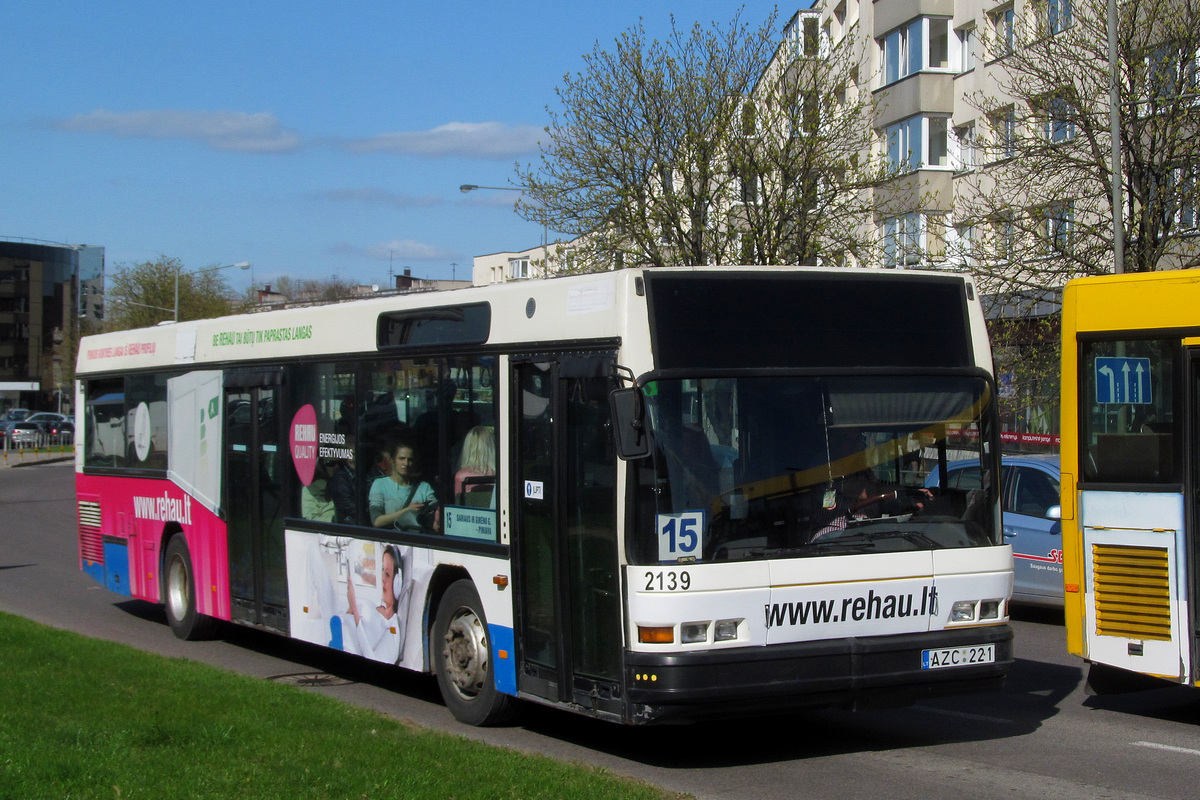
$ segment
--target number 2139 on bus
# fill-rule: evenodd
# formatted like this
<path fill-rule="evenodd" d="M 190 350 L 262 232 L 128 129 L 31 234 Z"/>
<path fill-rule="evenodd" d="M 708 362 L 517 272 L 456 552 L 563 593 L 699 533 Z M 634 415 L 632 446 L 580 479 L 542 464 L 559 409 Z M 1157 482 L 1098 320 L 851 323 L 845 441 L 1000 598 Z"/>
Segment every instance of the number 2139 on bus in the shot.
<path fill-rule="evenodd" d="M 685 511 L 683 512 L 657 515 L 657 524 L 660 561 L 673 561 L 696 558 L 702 553 L 702 536 L 704 528 L 704 511 Z"/>

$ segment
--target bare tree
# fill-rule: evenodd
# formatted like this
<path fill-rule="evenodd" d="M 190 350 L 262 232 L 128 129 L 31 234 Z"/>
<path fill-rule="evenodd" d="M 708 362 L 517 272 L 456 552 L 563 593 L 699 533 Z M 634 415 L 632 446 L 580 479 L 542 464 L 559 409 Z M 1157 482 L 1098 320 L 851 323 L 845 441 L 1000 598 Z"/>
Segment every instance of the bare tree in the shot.
<path fill-rule="evenodd" d="M 336 276 L 325 278 L 298 278 L 287 275 L 281 275 L 274 281 L 273 291 L 286 298 L 289 302 L 304 303 L 328 303 L 363 296 L 362 286 Z"/>
<path fill-rule="evenodd" d="M 106 280 L 105 306 L 106 310 L 105 329 L 111 331 L 151 326 L 174 318 L 176 278 L 178 274 L 179 320 L 199 319 L 223 316 L 237 311 L 235 296 L 221 272 L 210 270 L 189 273 L 179 259 L 160 255 L 156 261 L 119 265 Z"/>
<path fill-rule="evenodd" d="M 563 111 L 552 112 L 538 167 L 517 168 L 526 197 L 517 205 L 521 215 L 563 232 L 582 236 L 587 253 L 573 253 L 561 270 L 578 271 L 612 266 L 735 263 L 815 263 L 829 251 L 861 251 L 863 244 L 853 237 L 863 226 L 850 222 L 864 212 L 855 190 L 871 181 L 861 176 L 860 154 L 869 150 L 870 127 L 864 123 L 864 101 L 851 91 L 855 50 L 819 54 L 814 16 L 811 30 L 792 24 L 781 46 L 774 11 L 757 29 L 744 22 L 739 11 L 728 24 L 673 29 L 665 41 L 649 41 L 641 24 L 621 34 L 610 51 L 597 44 L 578 73 L 566 75 L 556 92 Z"/>
<path fill-rule="evenodd" d="M 974 243 L 988 243 L 969 260 L 990 292 L 1039 300 L 1074 276 L 1112 272 L 1114 247 L 1108 53 L 1106 23 L 1107 0 L 1074 0 L 1030 5 L 1031 12 L 997 24 L 985 39 L 999 76 L 997 89 L 968 98 L 992 134 L 976 144 L 984 162 L 976 172 L 971 193 L 964 193 L 959 224 L 975 229 Z M 1122 0 L 1118 7 L 1119 100 L 1122 164 L 1121 172 L 1126 272 L 1197 266 L 1197 250 L 1190 243 L 1197 228 L 1200 140 L 1195 136 L 1200 105 L 1196 58 L 1200 48 L 1200 24 L 1196 0 Z"/>

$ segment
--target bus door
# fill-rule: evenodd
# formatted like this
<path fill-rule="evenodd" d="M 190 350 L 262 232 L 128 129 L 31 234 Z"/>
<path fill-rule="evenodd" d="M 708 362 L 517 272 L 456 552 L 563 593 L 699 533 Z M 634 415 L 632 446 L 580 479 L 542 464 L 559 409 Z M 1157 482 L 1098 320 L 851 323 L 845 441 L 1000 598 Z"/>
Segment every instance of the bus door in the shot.
<path fill-rule="evenodd" d="M 224 404 L 224 481 L 232 619 L 285 633 L 288 629 L 287 593 L 283 527 L 283 454 L 280 412 L 282 370 L 231 370 L 225 373 Z"/>
<path fill-rule="evenodd" d="M 1186 517 L 1184 543 L 1186 549 L 1181 555 L 1187 570 L 1187 579 L 1179 590 L 1186 594 L 1181 600 L 1189 615 L 1185 630 L 1191 631 L 1191 641 L 1185 645 L 1183 660 L 1185 665 L 1190 665 L 1190 670 L 1185 668 L 1185 677 L 1195 684 L 1200 680 L 1200 573 L 1200 339 L 1185 339 L 1187 359 L 1188 415 L 1183 473 L 1185 485 L 1185 511 Z"/>
<path fill-rule="evenodd" d="M 515 524 L 513 538 L 517 599 L 518 688 L 525 693 L 608 713 L 620 713 L 622 637 L 616 518 L 616 462 L 612 444 L 608 406 L 610 357 L 560 355 L 514 360 L 513 372 Z"/>
<path fill-rule="evenodd" d="M 1096 408 L 1082 426 L 1091 435 L 1081 441 L 1084 475 L 1091 474 L 1100 487 L 1081 486 L 1078 511 L 1083 537 L 1086 624 L 1082 629 L 1087 660 L 1179 682 L 1188 682 L 1193 672 L 1191 654 L 1194 638 L 1189 599 L 1194 583 L 1187 563 L 1196 513 L 1196 485 L 1197 401 L 1200 397 L 1200 349 L 1193 352 L 1165 340 L 1127 341 L 1113 346 L 1106 342 L 1085 345 L 1081 369 L 1084 379 L 1079 398 L 1081 413 Z M 1188 390 L 1176 392 L 1171 381 L 1183 379 Z M 1181 369 L 1175 354 L 1184 353 Z M 1177 450 L 1182 447 L 1188 455 L 1181 458 Z M 1185 464 L 1182 476 L 1177 465 Z"/>

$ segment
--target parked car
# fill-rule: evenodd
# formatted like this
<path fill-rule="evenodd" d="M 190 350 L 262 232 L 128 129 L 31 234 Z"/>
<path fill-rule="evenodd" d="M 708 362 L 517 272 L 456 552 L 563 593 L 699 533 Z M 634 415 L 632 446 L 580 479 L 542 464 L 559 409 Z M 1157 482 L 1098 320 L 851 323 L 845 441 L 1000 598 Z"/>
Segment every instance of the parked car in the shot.
<path fill-rule="evenodd" d="M 1014 601 L 1031 605 L 1063 607 L 1063 582 L 1060 489 L 1060 461 L 1057 455 L 1041 456 L 1002 456 L 1001 497 L 1004 541 L 1012 545 L 1014 558 Z M 978 461 L 961 461 L 947 464 L 947 481 L 951 487 L 961 489 L 977 488 L 981 485 Z M 929 476 L 926 487 L 938 487 L 938 476 L 936 472 Z"/>
<path fill-rule="evenodd" d="M 69 444 L 73 442 L 74 432 L 74 421 L 68 417 L 62 421 L 51 425 L 48 432 L 51 438 L 51 443 L 58 444 Z"/>
<path fill-rule="evenodd" d="M 12 424 L 7 433 L 11 446 L 15 447 L 38 446 L 46 442 L 46 435 L 39 424 L 26 420 L 22 420 Z"/>
<path fill-rule="evenodd" d="M 6 435 L 11 426 L 15 423 L 23 420 L 31 414 L 32 410 L 21 408 L 14 408 L 7 411 L 0 420 L 0 432 Z"/>
<path fill-rule="evenodd" d="M 51 426 L 57 425 L 69 419 L 66 415 L 53 412 L 37 412 L 29 415 L 22 421 L 35 423 L 42 429 L 48 432 Z"/>
<path fill-rule="evenodd" d="M 30 414 L 18 422 L 14 422 L 9 429 L 8 438 L 11 443 L 32 443 L 34 437 L 28 435 L 31 426 L 44 435 L 38 440 L 42 443 L 70 443 L 73 439 L 74 430 L 73 421 L 69 416 L 53 412 L 37 412 Z M 18 439 L 15 435 L 18 429 L 27 432 Z"/>

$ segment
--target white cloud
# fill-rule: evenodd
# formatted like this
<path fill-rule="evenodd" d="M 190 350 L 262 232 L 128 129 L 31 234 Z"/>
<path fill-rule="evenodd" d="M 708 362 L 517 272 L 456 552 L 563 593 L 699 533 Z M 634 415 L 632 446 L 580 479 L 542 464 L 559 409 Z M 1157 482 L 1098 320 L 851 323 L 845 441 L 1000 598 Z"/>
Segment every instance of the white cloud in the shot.
<path fill-rule="evenodd" d="M 55 126 L 64 130 L 85 133 L 99 133 L 128 138 L 175 139 L 197 141 L 219 150 L 259 153 L 287 152 L 297 149 L 302 143 L 299 135 L 283 128 L 273 114 L 265 112 L 147 110 L 131 112 L 96 111 L 59 121 Z"/>
<path fill-rule="evenodd" d="M 537 151 L 539 139 L 544 135 L 542 129 L 534 126 L 510 126 L 497 122 L 475 123 L 452 122 L 426 131 L 412 131 L 387 133 L 365 138 L 347 140 L 344 145 L 353 152 L 362 153 L 378 152 L 436 157 L 464 157 L 502 160 Z"/>
<path fill-rule="evenodd" d="M 315 197 L 336 202 L 357 203 L 383 205 L 405 208 L 410 207 L 430 207 L 442 204 L 441 198 L 430 196 L 415 197 L 396 193 L 377 187 L 348 187 L 316 193 Z"/>
<path fill-rule="evenodd" d="M 296 132 L 283 128 L 275 115 L 267 112 L 150 110 L 118 112 L 99 110 L 54 122 L 53 127 L 73 132 L 103 134 L 121 137 L 196 141 L 218 150 L 258 153 L 288 152 L 299 148 L 304 142 Z M 355 153 L 381 153 L 422 156 L 429 158 L 456 157 L 505 160 L 536 152 L 543 130 L 534 126 L 512 126 L 496 122 L 475 123 L 453 122 L 424 131 L 403 131 L 358 138 L 324 141 Z"/>

